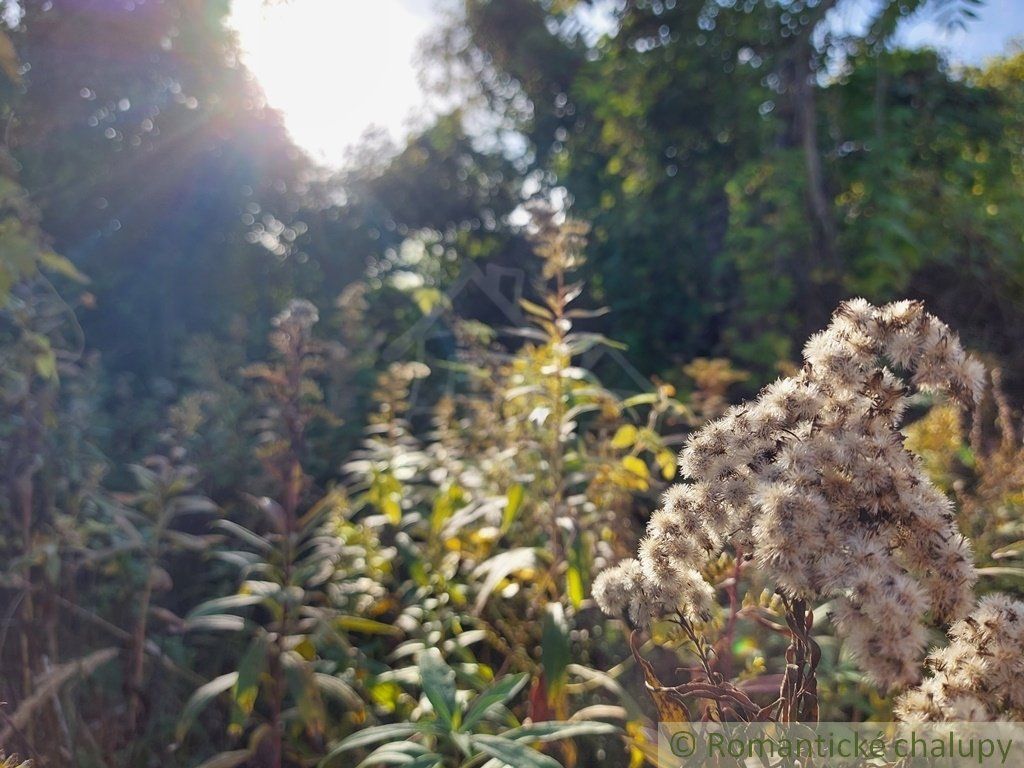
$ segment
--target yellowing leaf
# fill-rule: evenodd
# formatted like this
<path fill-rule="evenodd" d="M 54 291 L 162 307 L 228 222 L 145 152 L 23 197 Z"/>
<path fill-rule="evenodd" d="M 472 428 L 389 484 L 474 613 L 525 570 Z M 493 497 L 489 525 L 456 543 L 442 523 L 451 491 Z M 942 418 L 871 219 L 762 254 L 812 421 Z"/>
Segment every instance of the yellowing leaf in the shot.
<path fill-rule="evenodd" d="M 39 376 L 45 379 L 55 379 L 57 374 L 56 358 L 52 350 L 47 350 L 38 354 L 34 359 L 35 369 Z"/>
<path fill-rule="evenodd" d="M 308 637 L 306 637 L 293 648 L 305 661 L 311 661 L 317 657 L 316 649 L 314 645 Z"/>
<path fill-rule="evenodd" d="M 14 46 L 9 36 L 2 30 L 0 30 L 0 69 L 2 69 L 10 80 L 16 84 L 20 84 L 21 80 L 20 63 Z"/>
<path fill-rule="evenodd" d="M 521 484 L 516 484 L 509 488 L 507 495 L 507 502 L 504 510 L 501 529 L 502 533 L 507 532 L 514 521 L 524 500 L 525 490 Z"/>
<path fill-rule="evenodd" d="M 635 443 L 638 436 L 638 431 L 636 427 L 630 424 L 627 424 L 620 427 L 615 434 L 611 442 L 612 448 L 621 449 L 631 448 Z"/>
<path fill-rule="evenodd" d="M 417 306 L 424 315 L 428 315 L 432 313 L 437 306 L 447 304 L 447 298 L 439 289 L 430 287 L 423 287 L 415 289 L 412 293 L 412 297 Z"/>
<path fill-rule="evenodd" d="M 660 722 L 690 722 L 689 712 L 679 697 L 669 691 L 663 690 L 664 686 L 656 675 L 653 667 L 640 653 L 636 631 L 630 635 L 630 645 L 635 659 L 643 670 L 647 689 L 657 708 Z"/>
<path fill-rule="evenodd" d="M 385 681 L 373 683 L 370 687 L 370 696 L 375 703 L 389 712 L 394 712 L 398 705 L 398 700 L 401 695 L 401 688 L 395 683 Z"/>
<path fill-rule="evenodd" d="M 50 271 L 60 274 L 73 280 L 80 283 L 89 283 L 88 278 L 76 268 L 74 264 L 67 258 L 51 251 L 44 250 L 39 255 L 39 260 L 43 267 Z"/>
<path fill-rule="evenodd" d="M 346 631 L 374 635 L 391 635 L 400 634 L 401 630 L 392 625 L 363 617 L 357 616 L 341 616 L 335 621 L 338 628 Z"/>
<path fill-rule="evenodd" d="M 649 477 L 649 471 L 645 462 L 636 456 L 629 455 L 624 457 L 621 462 L 624 468 L 634 475 L 645 479 Z"/>
<path fill-rule="evenodd" d="M 579 609 L 585 597 L 585 589 L 584 576 L 586 565 L 585 547 L 582 534 L 575 539 L 567 554 L 568 566 L 566 574 L 566 587 L 567 595 L 573 607 Z"/>
<path fill-rule="evenodd" d="M 657 452 L 655 459 L 662 472 L 664 479 L 669 480 L 674 479 L 676 472 L 676 465 L 675 456 L 673 452 L 667 449 Z"/>
<path fill-rule="evenodd" d="M 533 315 L 547 319 L 552 319 L 554 316 L 551 311 L 541 306 L 522 298 L 519 301 L 520 305 L 529 313 Z"/>
<path fill-rule="evenodd" d="M 579 568 L 575 566 L 570 566 L 567 571 L 566 578 L 567 582 L 566 584 L 567 594 L 574 608 L 579 608 L 585 598 L 582 576 Z"/>

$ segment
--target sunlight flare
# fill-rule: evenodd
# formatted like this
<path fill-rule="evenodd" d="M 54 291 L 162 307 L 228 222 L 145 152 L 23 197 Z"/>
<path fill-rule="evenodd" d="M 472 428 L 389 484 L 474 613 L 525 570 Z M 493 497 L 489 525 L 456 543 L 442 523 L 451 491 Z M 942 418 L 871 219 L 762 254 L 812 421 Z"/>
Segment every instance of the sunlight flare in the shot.
<path fill-rule="evenodd" d="M 243 62 L 260 82 L 270 105 L 280 110 L 295 141 L 317 159 L 334 166 L 343 163 L 347 151 L 370 126 L 382 128 L 396 141 L 402 138 L 413 110 L 422 113 L 425 98 L 419 84 L 414 63 L 421 38 L 429 31 L 434 20 L 428 7 L 401 0 L 374 0 L 371 4 L 354 0 L 292 0 L 286 3 L 267 4 L 264 0 L 235 0 L 228 24 L 237 31 Z"/>

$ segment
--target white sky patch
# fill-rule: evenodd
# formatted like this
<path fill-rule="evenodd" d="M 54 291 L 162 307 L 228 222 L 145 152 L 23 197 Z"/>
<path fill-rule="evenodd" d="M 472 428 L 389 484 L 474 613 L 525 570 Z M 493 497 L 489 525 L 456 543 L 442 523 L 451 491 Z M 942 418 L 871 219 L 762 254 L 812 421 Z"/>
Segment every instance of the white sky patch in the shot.
<path fill-rule="evenodd" d="M 229 25 L 238 32 L 243 62 L 258 79 L 271 106 L 281 111 L 292 138 L 318 161 L 336 167 L 345 163 L 347 151 L 370 127 L 383 129 L 397 142 L 403 141 L 413 115 L 422 123 L 429 111 L 417 75 L 415 60 L 421 40 L 438 21 L 428 4 L 414 0 L 291 0 L 270 5 L 263 0 L 234 0 Z"/>
<path fill-rule="evenodd" d="M 945 28 L 931 19 L 924 19 L 907 24 L 901 32 L 899 42 L 910 47 L 929 45 L 947 54 L 953 63 L 977 65 L 994 56 L 1004 53 L 1015 41 L 1024 42 L 1024 2 L 1020 0 L 987 0 L 984 4 L 974 9 L 978 16 L 978 20 L 968 21 L 965 27 Z"/>

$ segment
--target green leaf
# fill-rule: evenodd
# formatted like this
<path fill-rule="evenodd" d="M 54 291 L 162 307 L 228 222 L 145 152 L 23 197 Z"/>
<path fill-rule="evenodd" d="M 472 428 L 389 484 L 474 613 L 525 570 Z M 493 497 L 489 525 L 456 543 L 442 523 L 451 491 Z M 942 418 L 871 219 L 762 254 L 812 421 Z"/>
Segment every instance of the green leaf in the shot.
<path fill-rule="evenodd" d="M 474 754 L 470 735 L 460 731 L 455 731 L 450 734 L 451 740 L 462 754 L 467 758 L 472 758 Z"/>
<path fill-rule="evenodd" d="M 57 373 L 57 368 L 56 357 L 52 349 L 47 348 L 46 350 L 38 353 L 34 358 L 34 363 L 37 374 L 42 378 L 48 380 L 56 379 Z"/>
<path fill-rule="evenodd" d="M 554 317 L 553 313 L 546 308 L 532 302 L 526 299 L 520 298 L 519 303 L 529 314 L 549 320 L 553 319 Z"/>
<path fill-rule="evenodd" d="M 435 762 L 441 760 L 440 756 L 429 752 L 423 745 L 410 741 L 387 743 L 378 748 L 359 764 L 358 768 L 374 765 L 414 765 L 416 761 L 426 757 L 433 757 Z"/>
<path fill-rule="evenodd" d="M 313 679 L 311 667 L 307 664 L 301 664 L 286 667 L 286 676 L 289 689 L 297 708 L 298 720 L 310 736 L 316 739 L 322 736 L 326 727 L 326 714 L 320 692 Z"/>
<path fill-rule="evenodd" d="M 337 628 L 349 632 L 356 632 L 361 634 L 376 635 L 386 635 L 393 636 L 402 634 L 401 630 L 396 626 L 359 616 L 341 616 L 336 619 L 335 624 Z"/>
<path fill-rule="evenodd" d="M 364 705 L 362 700 L 353 688 L 337 676 L 324 673 L 316 672 L 313 676 L 313 680 L 323 693 L 336 699 L 355 709 L 363 709 Z"/>
<path fill-rule="evenodd" d="M 611 310 L 607 307 L 592 309 L 579 309 L 579 308 L 570 310 L 565 313 L 566 317 L 577 319 L 588 319 L 601 317 L 608 314 Z"/>
<path fill-rule="evenodd" d="M 655 393 L 641 393 L 630 397 L 622 401 L 621 406 L 624 408 L 631 408 L 640 405 L 648 405 L 656 403 L 658 400 L 658 395 Z"/>
<path fill-rule="evenodd" d="M 991 556 L 995 559 L 1001 559 L 1020 556 L 1024 553 L 1024 540 L 1020 540 L 1004 546 L 992 551 Z"/>
<path fill-rule="evenodd" d="M 11 271 L 0 262 L 0 303 L 6 300 L 15 281 L 15 276 Z"/>
<path fill-rule="evenodd" d="M 411 723 L 396 723 L 366 728 L 359 731 L 345 739 L 334 747 L 318 765 L 323 766 L 335 757 L 347 751 L 365 747 L 384 741 L 390 740 L 395 741 L 403 740 L 416 733 L 421 731 L 419 724 Z"/>
<path fill-rule="evenodd" d="M 564 341 L 573 357 L 583 354 L 596 346 L 602 346 L 621 351 L 627 349 L 626 345 L 615 341 L 599 333 L 574 333 L 567 336 Z"/>
<path fill-rule="evenodd" d="M 273 552 L 274 548 L 273 544 L 265 538 L 242 526 L 230 520 L 223 519 L 215 521 L 214 526 L 227 532 L 258 550 L 265 553 L 269 553 Z"/>
<path fill-rule="evenodd" d="M 186 703 L 182 711 L 176 731 L 176 737 L 180 742 L 191 727 L 199 713 L 216 697 L 232 688 L 236 683 L 238 676 L 238 672 L 232 672 L 221 676 L 199 687 L 192 695 Z"/>
<path fill-rule="evenodd" d="M 1011 576 L 1024 577 L 1024 568 L 1005 566 L 994 566 L 990 567 L 977 568 L 977 574 L 984 576 Z"/>
<path fill-rule="evenodd" d="M 407 768 L 442 768 L 443 764 L 442 762 L 443 758 L 441 756 L 431 753 L 416 758 L 411 762 L 407 764 Z"/>
<path fill-rule="evenodd" d="M 465 494 L 460 486 L 453 484 L 438 494 L 434 501 L 431 517 L 431 532 L 436 535 L 440 533 L 453 514 L 465 504 Z"/>
<path fill-rule="evenodd" d="M 487 711 L 497 704 L 506 702 L 513 698 L 522 688 L 528 680 L 528 673 L 510 675 L 500 679 L 474 699 L 465 717 L 461 730 L 468 731 L 486 715 Z"/>
<path fill-rule="evenodd" d="M 39 253 L 39 259 L 40 263 L 46 270 L 60 274 L 70 279 L 83 284 L 89 282 L 88 278 L 76 268 L 72 262 L 65 257 L 50 251 L 44 250 Z"/>
<path fill-rule="evenodd" d="M 567 667 L 571 660 L 571 652 L 568 628 L 561 604 L 552 602 L 547 605 L 541 637 L 541 659 L 545 679 L 547 683 L 549 701 L 555 697 L 564 685 L 567 674 Z"/>
<path fill-rule="evenodd" d="M 620 729 L 610 723 L 594 722 L 547 721 L 514 728 L 501 734 L 505 738 L 519 741 L 542 742 L 550 742 L 579 736 L 606 735 L 618 733 Z"/>
<path fill-rule="evenodd" d="M 517 768 L 562 768 L 559 763 L 552 758 L 539 752 L 520 742 L 514 741 L 503 737 L 484 734 L 480 734 L 472 736 L 472 744 L 482 752 Z"/>
<path fill-rule="evenodd" d="M 243 631 L 246 626 L 246 621 L 242 617 L 230 614 L 220 614 L 216 615 L 202 615 L 187 619 L 183 628 L 187 631 Z"/>
<path fill-rule="evenodd" d="M 264 596 L 249 594 L 235 594 L 207 601 L 194 608 L 185 618 L 189 619 L 221 613 L 226 610 L 251 606 L 262 602 Z"/>
<path fill-rule="evenodd" d="M 237 678 L 232 688 L 231 695 L 234 704 L 228 729 L 229 734 L 237 737 L 243 733 L 245 724 L 252 712 L 259 693 L 259 680 L 266 666 L 267 656 L 267 647 L 262 638 L 256 638 L 241 659 L 237 673 Z"/>
<path fill-rule="evenodd" d="M 232 768 L 243 765 L 252 758 L 252 751 L 248 749 L 224 752 L 220 753 L 209 759 L 201 763 L 197 768 Z"/>
<path fill-rule="evenodd" d="M 421 653 L 419 661 L 419 669 L 423 691 L 433 707 L 434 711 L 438 718 L 450 730 L 454 724 L 456 709 L 456 694 L 455 673 L 444 661 L 439 651 L 434 647 Z"/>

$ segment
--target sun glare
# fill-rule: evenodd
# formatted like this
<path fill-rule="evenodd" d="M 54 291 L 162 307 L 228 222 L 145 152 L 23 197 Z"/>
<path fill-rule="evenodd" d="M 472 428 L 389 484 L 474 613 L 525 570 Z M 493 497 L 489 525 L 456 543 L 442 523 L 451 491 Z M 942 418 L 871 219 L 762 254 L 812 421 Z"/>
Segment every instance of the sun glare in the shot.
<path fill-rule="evenodd" d="M 424 113 L 426 99 L 418 83 L 414 61 L 418 45 L 434 21 L 426 3 L 409 0 L 293 0 L 273 4 L 260 0 L 234 0 L 229 24 L 238 32 L 243 61 L 262 84 L 269 104 L 281 111 L 293 139 L 317 159 L 333 167 L 343 164 L 348 150 L 370 126 L 384 128 L 396 141 L 402 138 L 411 115 Z"/>

